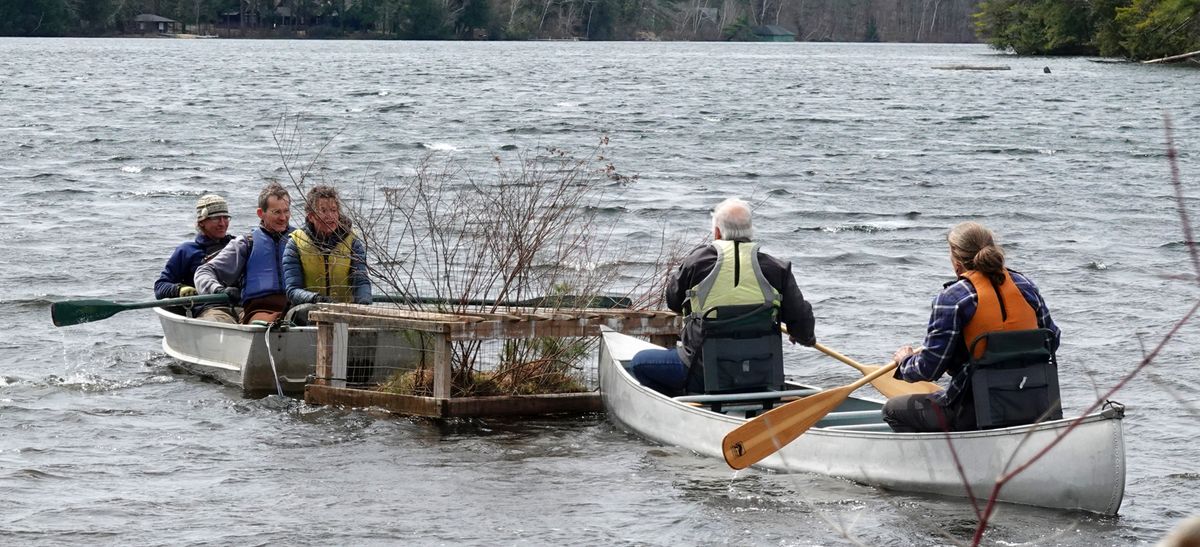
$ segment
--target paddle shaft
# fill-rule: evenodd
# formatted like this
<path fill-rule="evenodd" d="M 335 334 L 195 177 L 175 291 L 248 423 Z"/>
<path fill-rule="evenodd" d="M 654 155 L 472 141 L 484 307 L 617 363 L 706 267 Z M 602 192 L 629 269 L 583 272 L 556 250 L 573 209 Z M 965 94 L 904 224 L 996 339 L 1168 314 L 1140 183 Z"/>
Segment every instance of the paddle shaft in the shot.
<path fill-rule="evenodd" d="M 849 388 L 850 391 L 853 391 L 888 373 L 891 373 L 898 365 L 897 361 L 892 361 L 887 365 L 881 367 L 877 370 L 866 375 L 862 378 L 846 386 L 843 386 L 843 389 Z"/>
<path fill-rule="evenodd" d="M 127 310 L 159 307 L 180 306 L 190 306 L 198 304 L 225 304 L 229 303 L 229 297 L 225 294 L 222 293 L 218 294 L 209 294 L 186 297 L 180 297 L 147 302 L 127 304 L 123 305 Z"/>
<path fill-rule="evenodd" d="M 537 297 L 518 301 L 501 301 L 489 299 L 466 299 L 444 298 L 394 296 L 386 295 L 377 295 L 373 297 L 373 302 L 436 304 L 476 306 L 523 307 L 564 307 L 556 304 L 565 303 L 573 303 L 583 301 L 588 303 L 588 307 L 601 308 L 628 308 L 632 303 L 628 297 L 616 297 L 604 295 L 590 296 L 569 295 Z"/>
<path fill-rule="evenodd" d="M 829 348 L 818 342 L 814 346 L 814 348 L 837 360 L 853 367 L 865 375 L 870 373 L 871 369 L 836 351 Z"/>
<path fill-rule="evenodd" d="M 122 311 L 147 308 L 174 306 L 189 306 L 208 303 L 229 303 L 228 296 L 224 294 L 211 294 L 134 303 L 121 303 L 96 299 L 63 301 L 52 303 L 51 308 L 52 321 L 55 326 L 65 326 L 95 321 L 105 319 Z"/>
<path fill-rule="evenodd" d="M 889 376 L 883 377 L 876 376 L 872 384 L 880 393 L 889 398 L 903 395 L 932 393 L 943 389 L 938 384 L 926 381 L 909 382 Z M 833 358 L 851 366 L 864 375 L 869 375 L 879 368 L 862 364 L 817 342 L 814 347 Z"/>

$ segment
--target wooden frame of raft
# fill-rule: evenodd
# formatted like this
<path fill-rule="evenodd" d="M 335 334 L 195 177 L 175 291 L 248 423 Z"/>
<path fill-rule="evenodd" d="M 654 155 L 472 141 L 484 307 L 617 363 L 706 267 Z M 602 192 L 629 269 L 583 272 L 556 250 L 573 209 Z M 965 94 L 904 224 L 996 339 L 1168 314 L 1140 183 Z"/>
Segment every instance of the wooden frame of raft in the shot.
<path fill-rule="evenodd" d="M 648 336 L 654 343 L 672 347 L 679 331 L 679 317 L 672 312 L 601 309 L 546 309 L 506 308 L 503 313 L 474 312 L 457 314 L 405 310 L 383 305 L 324 304 L 308 315 L 317 326 L 316 380 L 305 388 L 305 401 L 314 404 L 380 408 L 400 414 L 443 418 L 458 417 L 503 416 L 593 412 L 604 409 L 598 392 L 509 396 L 451 397 L 451 342 L 456 341 L 516 339 L 540 337 L 598 336 L 601 325 L 634 336 Z M 349 332 L 350 327 L 420 332 L 433 337 L 433 397 L 402 395 L 344 386 L 347 364 Z"/>

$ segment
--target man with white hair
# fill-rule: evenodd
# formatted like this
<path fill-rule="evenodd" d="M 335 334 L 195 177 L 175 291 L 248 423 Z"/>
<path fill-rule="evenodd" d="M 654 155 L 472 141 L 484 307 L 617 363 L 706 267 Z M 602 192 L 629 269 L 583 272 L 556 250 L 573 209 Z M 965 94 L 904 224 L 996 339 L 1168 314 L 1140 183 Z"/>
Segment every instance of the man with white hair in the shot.
<path fill-rule="evenodd" d="M 677 395 L 685 392 L 702 393 L 706 391 L 703 350 L 706 333 L 705 321 L 715 318 L 715 309 L 766 308 L 771 312 L 771 325 L 778 346 L 779 323 L 787 326 L 791 342 L 811 346 L 815 345 L 814 320 L 811 305 L 805 301 L 791 271 L 791 264 L 759 251 L 758 244 L 753 242 L 752 213 L 749 205 L 741 199 L 730 198 L 717 205 L 712 214 L 712 243 L 698 247 L 690 252 L 670 278 L 665 295 L 668 308 L 686 316 L 685 325 L 681 333 L 681 344 L 677 349 L 644 351 L 634 357 L 630 370 L 643 384 L 669 395 Z"/>

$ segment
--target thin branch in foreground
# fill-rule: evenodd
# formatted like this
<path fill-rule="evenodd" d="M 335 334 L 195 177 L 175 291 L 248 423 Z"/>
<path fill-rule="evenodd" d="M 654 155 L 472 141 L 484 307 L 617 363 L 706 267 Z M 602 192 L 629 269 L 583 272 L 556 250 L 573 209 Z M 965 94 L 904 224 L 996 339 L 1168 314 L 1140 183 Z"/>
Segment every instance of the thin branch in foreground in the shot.
<path fill-rule="evenodd" d="M 994 513 L 1000 492 L 1006 483 L 1023 472 L 1047 454 L 1078 426 L 1086 417 L 1108 401 L 1110 397 L 1121 389 L 1152 363 L 1183 326 L 1188 323 L 1200 308 L 1200 302 L 1196 302 L 1172 327 L 1149 353 L 1145 355 L 1136 367 L 1128 373 L 1110 389 L 1094 401 L 1060 433 L 1047 445 L 1020 465 L 997 478 L 982 517 L 979 522 L 972 540 L 972 545 L 977 545 L 981 542 L 991 517 Z M 1177 162 L 1177 153 L 1174 145 L 1171 119 L 1169 114 L 1164 114 L 1167 154 L 1178 212 L 1187 247 L 1196 276 L 1200 279 L 1200 255 L 1197 251 L 1186 208 L 1186 202 Z"/>

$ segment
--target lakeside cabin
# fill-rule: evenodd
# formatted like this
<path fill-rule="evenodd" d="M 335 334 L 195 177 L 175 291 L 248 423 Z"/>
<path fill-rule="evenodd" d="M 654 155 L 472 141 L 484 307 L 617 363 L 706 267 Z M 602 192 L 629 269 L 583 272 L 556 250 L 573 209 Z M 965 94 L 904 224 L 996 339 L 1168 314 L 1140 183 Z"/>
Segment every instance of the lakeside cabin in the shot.
<path fill-rule="evenodd" d="M 182 25 L 177 21 L 157 15 L 144 13 L 138 15 L 133 18 L 133 26 L 137 32 L 145 34 L 154 33 L 179 33 Z"/>
<path fill-rule="evenodd" d="M 750 30 L 759 41 L 768 42 L 791 42 L 795 41 L 795 34 L 782 26 L 774 25 L 763 25 L 754 27 Z"/>

